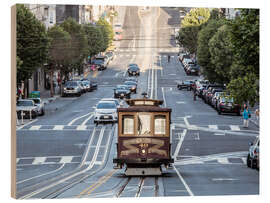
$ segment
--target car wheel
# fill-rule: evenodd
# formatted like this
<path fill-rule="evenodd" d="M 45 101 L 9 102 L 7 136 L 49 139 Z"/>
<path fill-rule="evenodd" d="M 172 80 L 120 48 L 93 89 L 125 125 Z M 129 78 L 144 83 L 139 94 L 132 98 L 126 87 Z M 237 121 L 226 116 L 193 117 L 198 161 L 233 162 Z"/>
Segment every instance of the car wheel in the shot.
<path fill-rule="evenodd" d="M 79 93 L 78 92 L 77 97 L 80 97 L 81 95 L 81 93 Z"/>
<path fill-rule="evenodd" d="M 249 167 L 251 167 L 251 162 L 250 155 L 249 153 L 247 157 L 247 161 L 246 164 L 247 162 L 247 167 L 251 168 Z"/>
<path fill-rule="evenodd" d="M 254 160 L 251 160 L 251 167 L 252 169 L 256 169 L 257 168 L 257 164 L 256 160 L 252 159 Z"/>
<path fill-rule="evenodd" d="M 45 112 L 43 108 L 41 114 L 42 116 L 45 115 Z"/>
<path fill-rule="evenodd" d="M 237 113 L 237 116 L 240 116 L 241 114 L 240 109 Z"/>

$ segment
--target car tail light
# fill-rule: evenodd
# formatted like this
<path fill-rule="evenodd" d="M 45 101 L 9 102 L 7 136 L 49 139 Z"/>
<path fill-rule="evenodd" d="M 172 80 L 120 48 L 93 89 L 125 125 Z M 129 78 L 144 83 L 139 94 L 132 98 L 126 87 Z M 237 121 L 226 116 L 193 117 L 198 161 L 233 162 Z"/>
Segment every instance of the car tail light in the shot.
<path fill-rule="evenodd" d="M 254 155 L 258 155 L 258 150 L 257 147 L 254 151 Z"/>

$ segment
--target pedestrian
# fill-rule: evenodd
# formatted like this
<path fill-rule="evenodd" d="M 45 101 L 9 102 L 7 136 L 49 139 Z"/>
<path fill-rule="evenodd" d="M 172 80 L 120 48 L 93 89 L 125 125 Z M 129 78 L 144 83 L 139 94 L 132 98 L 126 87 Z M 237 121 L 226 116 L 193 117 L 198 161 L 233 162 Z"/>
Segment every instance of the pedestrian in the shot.
<path fill-rule="evenodd" d="M 196 95 L 197 97 L 196 91 L 194 91 L 194 101 L 196 101 Z"/>
<path fill-rule="evenodd" d="M 259 110 L 257 108 L 255 112 L 256 118 L 258 121 L 259 119 Z"/>
<path fill-rule="evenodd" d="M 248 108 L 249 107 L 245 105 L 243 113 L 243 127 L 248 128 L 249 120 L 249 119 L 251 116 L 250 112 Z"/>
<path fill-rule="evenodd" d="M 170 61 L 170 55 L 168 55 L 168 64 Z"/>

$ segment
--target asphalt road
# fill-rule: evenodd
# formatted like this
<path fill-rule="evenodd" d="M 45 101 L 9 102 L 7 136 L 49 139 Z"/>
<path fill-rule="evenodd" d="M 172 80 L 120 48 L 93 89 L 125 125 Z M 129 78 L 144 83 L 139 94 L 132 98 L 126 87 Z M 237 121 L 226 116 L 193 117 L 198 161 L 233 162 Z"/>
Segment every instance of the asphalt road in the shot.
<path fill-rule="evenodd" d="M 176 87 L 176 82 L 181 80 L 197 78 L 199 76 L 186 76 L 182 66 L 177 57 L 177 49 L 173 35 L 173 29 L 177 24 L 179 17 L 178 11 L 171 8 L 162 8 L 154 7 L 147 10 L 142 10 L 137 7 L 127 7 L 123 24 L 124 28 L 123 40 L 119 44 L 115 58 L 106 70 L 89 74 L 87 77 L 98 82 L 98 90 L 84 94 L 80 97 L 71 97 L 59 98 L 46 106 L 46 114 L 17 129 L 17 198 L 21 199 L 32 198 L 59 198 L 118 197 L 188 196 L 231 195 L 250 195 L 259 194 L 259 172 L 246 167 L 246 158 L 249 144 L 259 133 L 259 129 L 251 123 L 249 129 L 243 129 L 241 117 L 232 115 L 218 115 L 216 111 L 200 100 L 193 101 L 192 93 L 185 90 L 179 91 Z M 159 177 L 125 177 L 123 169 L 113 169 L 112 159 L 116 156 L 117 125 L 104 125 L 94 126 L 93 121 L 93 107 L 100 99 L 112 97 L 114 86 L 122 83 L 127 75 L 126 71 L 128 63 L 137 63 L 141 69 L 138 92 L 131 97 L 138 99 L 145 90 L 151 98 L 164 100 L 164 106 L 172 108 L 172 152 L 175 162 L 172 169 L 164 170 L 163 175 Z M 171 54 L 171 60 L 168 64 L 167 54 Z"/>

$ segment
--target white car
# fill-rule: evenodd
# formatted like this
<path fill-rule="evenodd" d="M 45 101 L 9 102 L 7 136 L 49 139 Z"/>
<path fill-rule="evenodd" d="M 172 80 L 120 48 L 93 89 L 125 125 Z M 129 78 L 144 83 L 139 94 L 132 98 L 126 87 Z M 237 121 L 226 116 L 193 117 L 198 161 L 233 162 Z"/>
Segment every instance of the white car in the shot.
<path fill-rule="evenodd" d="M 118 109 L 121 105 L 121 104 L 118 99 L 112 98 L 104 98 L 100 100 L 103 101 L 111 101 L 115 102 L 115 103 Z"/>
<path fill-rule="evenodd" d="M 115 102 L 116 101 L 101 101 L 96 105 L 94 115 L 94 122 L 95 124 L 99 124 L 101 122 L 117 122 L 118 118 L 117 113 L 117 106 Z"/>
<path fill-rule="evenodd" d="M 37 105 L 35 105 L 34 101 L 30 99 L 20 99 L 19 101 L 18 99 L 16 106 L 16 110 L 18 118 L 20 120 L 23 115 L 23 118 L 31 118 L 29 119 L 35 118 L 38 114 L 38 109 Z"/>
<path fill-rule="evenodd" d="M 44 115 L 45 113 L 45 105 L 43 101 L 41 100 L 43 99 L 37 98 L 28 98 L 34 101 L 35 105 L 36 106 L 37 106 L 38 111 L 38 115 Z"/>

